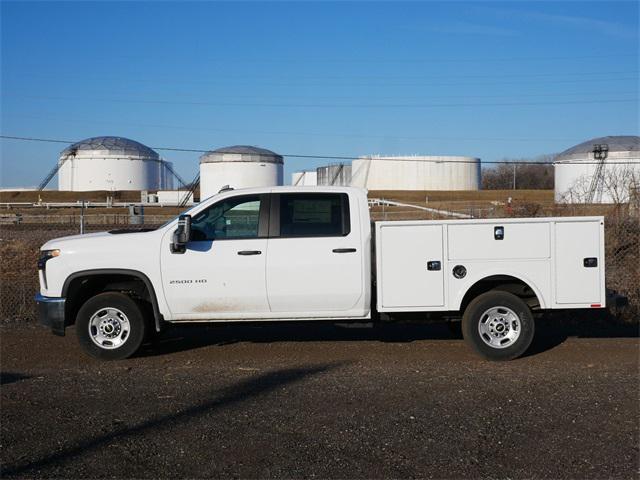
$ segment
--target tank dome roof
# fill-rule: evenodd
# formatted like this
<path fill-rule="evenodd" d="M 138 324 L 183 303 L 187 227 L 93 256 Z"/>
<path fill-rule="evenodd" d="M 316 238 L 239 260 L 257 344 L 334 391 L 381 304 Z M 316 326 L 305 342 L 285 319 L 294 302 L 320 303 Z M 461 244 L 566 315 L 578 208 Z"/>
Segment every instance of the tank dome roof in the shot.
<path fill-rule="evenodd" d="M 200 157 L 200 163 L 236 162 L 276 163 L 280 164 L 283 163 L 283 157 L 276 153 L 267 149 L 252 146 L 240 145 L 218 148 L 207 152 Z"/>
<path fill-rule="evenodd" d="M 582 159 L 587 160 L 593 157 L 594 146 L 598 144 L 607 144 L 609 155 L 616 154 L 623 156 L 632 152 L 640 152 L 640 136 L 606 136 L 604 137 L 599 137 L 588 140 L 566 150 L 555 157 L 555 161 L 572 160 L 577 160 Z"/>
<path fill-rule="evenodd" d="M 136 141 L 124 137 L 106 136 L 89 138 L 73 144 L 68 147 L 61 152 L 61 158 L 71 155 L 76 155 L 97 156 L 101 155 L 112 156 L 127 156 L 141 158 L 159 159 L 159 154 L 152 149 Z"/>

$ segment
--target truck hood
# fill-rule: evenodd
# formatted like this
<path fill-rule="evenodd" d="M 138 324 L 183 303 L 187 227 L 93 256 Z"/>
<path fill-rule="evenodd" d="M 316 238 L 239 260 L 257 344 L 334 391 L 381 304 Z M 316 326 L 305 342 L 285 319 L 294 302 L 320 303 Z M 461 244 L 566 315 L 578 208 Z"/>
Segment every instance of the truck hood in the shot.
<path fill-rule="evenodd" d="M 100 232 L 62 237 L 57 238 L 47 241 L 40 249 L 45 250 L 59 249 L 64 252 L 76 252 L 84 250 L 94 250 L 98 249 L 103 252 L 107 251 L 118 250 L 125 244 L 129 244 L 143 239 L 150 234 L 156 234 L 158 231 L 131 231 L 126 233 L 122 230 L 116 230 L 109 232 Z"/>

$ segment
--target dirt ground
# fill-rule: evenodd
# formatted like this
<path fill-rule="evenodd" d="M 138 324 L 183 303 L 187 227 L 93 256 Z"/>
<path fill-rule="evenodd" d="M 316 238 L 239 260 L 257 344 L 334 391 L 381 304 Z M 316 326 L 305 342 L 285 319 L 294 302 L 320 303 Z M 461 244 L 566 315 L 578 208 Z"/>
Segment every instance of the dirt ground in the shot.
<path fill-rule="evenodd" d="M 637 326 L 597 329 L 544 320 L 537 323 L 540 335 L 525 358 L 506 363 L 490 363 L 477 358 L 445 325 L 392 325 L 374 328 L 348 328 L 324 324 L 255 326 L 183 327 L 168 332 L 154 345 L 147 345 L 137 357 L 122 362 L 100 363 L 81 354 L 72 328 L 63 339 L 37 326 L 5 326 L 1 328 L 1 386 L 2 478 L 28 477 L 89 478 L 167 478 L 171 477 L 278 478 L 637 478 L 639 474 L 639 343 Z"/>

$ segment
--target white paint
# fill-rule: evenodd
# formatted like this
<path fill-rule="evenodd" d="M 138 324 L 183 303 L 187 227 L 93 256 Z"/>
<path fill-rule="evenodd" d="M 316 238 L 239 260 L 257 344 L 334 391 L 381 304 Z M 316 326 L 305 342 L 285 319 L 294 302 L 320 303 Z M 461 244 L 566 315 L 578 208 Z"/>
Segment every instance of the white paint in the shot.
<path fill-rule="evenodd" d="M 557 304 L 568 304 L 588 302 L 593 303 L 600 303 L 604 287 L 604 273 L 601 268 L 585 268 L 583 262 L 584 258 L 595 257 L 599 262 L 603 255 L 601 251 L 600 238 L 598 234 L 601 228 L 600 221 L 569 223 L 556 223 L 555 238 L 555 244 L 557 255 L 557 262 L 555 278 L 556 284 L 555 290 Z"/>
<path fill-rule="evenodd" d="M 283 165 L 280 163 L 270 163 L 230 161 L 228 162 L 222 162 L 200 163 L 200 178 L 201 200 L 206 199 L 218 193 L 222 187 L 227 185 L 235 189 L 259 187 L 265 187 L 282 185 L 283 181 Z"/>
<path fill-rule="evenodd" d="M 372 190 L 480 190 L 481 167 L 479 158 L 460 156 L 416 156 L 380 157 L 375 156 L 361 158 L 353 161 L 351 175 L 351 185 Z"/>
<path fill-rule="evenodd" d="M 267 257 L 267 279 L 269 303 L 273 312 L 280 312 L 285 316 L 317 315 L 328 311 L 341 312 L 348 317 L 367 314 L 370 307 L 363 302 L 365 288 L 363 261 L 367 256 L 363 251 L 365 242 L 360 239 L 362 234 L 357 216 L 348 236 L 340 237 L 287 238 L 269 238 Z M 334 253 L 333 249 L 356 248 L 354 253 Z M 306 272 L 303 279 L 299 276 L 301 272 Z"/>
<path fill-rule="evenodd" d="M 492 276 L 510 276 L 525 282 L 535 292 L 542 308 L 589 308 L 594 303 L 605 305 L 604 270 L 604 221 L 602 217 L 560 217 L 552 218 L 425 221 L 392 221 L 376 222 L 376 263 L 378 267 L 377 284 L 378 310 L 382 312 L 407 311 L 458 311 L 466 293 L 477 282 Z M 415 293 L 416 285 L 425 285 L 424 271 L 414 267 L 422 264 L 426 270 L 425 259 L 436 260 L 438 251 L 426 237 L 432 234 L 435 225 L 443 226 L 441 242 L 444 247 L 442 255 L 445 280 L 445 300 L 442 307 L 434 306 L 431 294 L 424 293 L 420 304 L 418 295 L 411 299 L 412 304 L 400 308 L 396 300 L 389 307 L 383 303 L 390 296 L 384 290 L 391 288 L 391 298 L 401 298 L 403 288 Z M 406 266 L 406 274 L 387 275 L 384 266 L 388 258 L 396 259 Z M 467 270 L 466 276 L 460 280 L 452 275 L 455 265 L 463 265 Z M 598 258 L 598 267 L 585 268 L 582 261 L 588 257 Z M 494 240 L 494 227 L 504 227 L 505 240 Z M 390 236 L 382 232 L 391 227 L 396 231 L 407 230 L 406 238 L 401 234 Z M 415 238 L 423 239 L 416 246 Z M 420 228 L 425 229 L 425 233 L 419 233 Z"/>
<path fill-rule="evenodd" d="M 292 172 L 291 186 L 317 186 L 317 171 L 301 171 L 299 172 Z"/>
<path fill-rule="evenodd" d="M 169 190 L 167 191 L 157 191 L 157 203 L 161 204 L 174 205 L 180 204 L 184 200 L 187 195 L 188 197 L 187 204 L 193 204 L 193 194 L 185 190 Z"/>
<path fill-rule="evenodd" d="M 597 161 L 592 152 L 579 159 L 575 158 L 567 161 L 559 161 L 554 163 L 555 179 L 555 201 L 561 203 L 583 203 L 597 168 Z M 600 203 L 627 203 L 629 196 L 629 187 L 633 175 L 636 183 L 640 186 L 640 155 L 636 152 L 609 152 L 608 156 L 604 163 L 603 174 L 607 182 L 616 181 L 618 187 L 612 187 L 605 184 Z M 594 197 L 594 202 L 598 201 Z"/>
<path fill-rule="evenodd" d="M 384 255 L 380 255 L 380 262 L 378 266 L 379 277 L 384 286 L 380 288 L 382 307 L 396 309 L 412 308 L 428 306 L 433 307 L 440 307 L 444 305 L 444 280 L 442 267 L 443 261 L 443 225 L 418 225 L 410 226 L 406 225 L 398 226 L 391 224 L 378 229 L 378 240 L 384 251 Z M 437 270 L 427 270 L 427 264 L 431 261 L 440 262 L 441 268 Z"/>
<path fill-rule="evenodd" d="M 64 283 L 72 273 L 97 269 L 126 269 L 140 272 L 149 278 L 158 300 L 159 311 L 167 321 L 215 321 L 236 320 L 369 318 L 371 313 L 371 233 L 366 191 L 351 187 L 268 187 L 224 192 L 193 207 L 188 213 L 194 215 L 220 201 L 241 194 L 293 192 L 341 192 L 349 195 L 351 228 L 348 236 L 291 239 L 267 238 L 197 242 L 205 246 L 192 246 L 183 254 L 170 253 L 170 246 L 178 219 L 152 232 L 121 234 L 98 233 L 54 239 L 44 244 L 43 249 L 61 249 L 61 255 L 48 261 L 46 267 L 46 284 L 41 274 L 41 294 L 48 297 L 61 297 Z M 517 278 L 529 285 L 538 298 L 541 308 L 589 308 L 592 303 L 605 304 L 604 221 L 602 217 L 563 217 L 553 218 L 376 222 L 377 307 L 380 312 L 418 311 L 458 311 L 464 296 L 475 283 L 490 276 L 505 275 Z M 442 261 L 441 273 L 427 273 L 427 261 Z M 460 280 L 452 276 L 452 268 L 464 264 L 468 274 Z M 598 268 L 584 268 L 582 261 L 587 257 L 598 258 Z M 505 240 L 494 240 L 494 226 L 505 227 Z M 334 248 L 355 248 L 357 253 L 333 254 Z M 260 250 L 260 255 L 243 256 L 236 253 L 241 250 Z"/>
<path fill-rule="evenodd" d="M 254 250 L 266 253 L 267 239 L 216 240 L 212 242 L 192 242 L 183 254 L 172 254 L 169 247 L 172 240 L 172 231 L 166 231 L 161 244 L 167 248 L 160 248 L 160 258 L 163 290 L 167 303 L 170 307 L 172 318 L 181 320 L 224 317 L 230 314 L 242 313 L 246 317 L 252 317 L 268 314 L 270 310 L 267 300 L 265 276 L 265 254 L 248 256 L 238 255 L 238 251 Z M 186 284 L 179 281 L 191 281 Z"/>
<path fill-rule="evenodd" d="M 511 222 L 505 225 L 493 223 L 489 224 L 474 224 L 448 225 L 448 258 L 452 260 L 461 260 L 470 259 L 474 260 L 505 259 L 521 259 L 525 258 L 538 259 L 550 258 L 550 223 L 532 223 L 525 220 L 521 223 Z M 495 240 L 493 231 L 497 227 L 501 227 L 504 234 L 503 240 Z"/>
<path fill-rule="evenodd" d="M 169 183 L 168 176 L 161 172 L 165 169 L 159 160 L 125 157 L 113 157 L 106 155 L 98 156 L 86 155 L 85 152 L 79 151 L 77 156 L 71 156 L 62 162 L 58 173 L 59 190 L 66 191 L 91 191 L 104 190 L 108 191 L 129 190 L 155 190 L 159 188 L 164 188 Z"/>

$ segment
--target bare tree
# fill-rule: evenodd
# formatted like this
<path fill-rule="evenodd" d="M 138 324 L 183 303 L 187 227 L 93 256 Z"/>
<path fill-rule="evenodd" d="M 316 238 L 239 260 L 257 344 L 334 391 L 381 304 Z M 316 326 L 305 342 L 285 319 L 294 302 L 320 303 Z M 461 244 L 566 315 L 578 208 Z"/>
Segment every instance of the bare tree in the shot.
<path fill-rule="evenodd" d="M 603 200 L 607 203 L 620 204 L 629 203 L 633 195 L 640 190 L 640 174 L 637 169 L 630 165 L 626 165 L 622 166 L 605 164 L 605 168 L 603 172 L 602 187 Z M 593 174 L 584 174 L 577 178 L 567 191 L 562 194 L 562 201 L 570 203 L 587 203 L 590 198 L 592 179 Z"/>
<path fill-rule="evenodd" d="M 482 189 L 514 189 L 514 176 L 515 178 L 515 189 L 553 189 L 554 185 L 554 174 L 552 162 L 554 155 L 542 155 L 534 158 L 510 159 L 504 159 L 502 160 L 511 163 L 503 163 L 495 167 L 483 170 L 482 175 Z M 542 162 L 534 164 L 526 162 Z"/>

